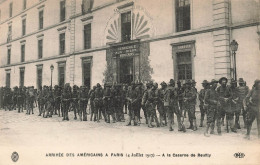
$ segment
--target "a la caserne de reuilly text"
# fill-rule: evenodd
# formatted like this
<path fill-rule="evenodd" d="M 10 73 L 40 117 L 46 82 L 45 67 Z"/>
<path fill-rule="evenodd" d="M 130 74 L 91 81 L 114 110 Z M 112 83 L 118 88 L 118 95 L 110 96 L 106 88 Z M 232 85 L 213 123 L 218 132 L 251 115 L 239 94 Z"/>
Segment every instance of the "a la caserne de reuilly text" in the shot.
<path fill-rule="evenodd" d="M 205 158 L 203 157 L 210 158 L 212 154 L 206 153 L 167 153 L 156 154 L 154 153 L 90 153 L 83 152 L 79 153 L 46 153 L 45 157 L 123 157 L 144 158 L 148 158 L 161 157 L 170 158 L 168 157 L 177 158 L 184 158 L 193 157 L 200 158 L 198 157 Z"/>

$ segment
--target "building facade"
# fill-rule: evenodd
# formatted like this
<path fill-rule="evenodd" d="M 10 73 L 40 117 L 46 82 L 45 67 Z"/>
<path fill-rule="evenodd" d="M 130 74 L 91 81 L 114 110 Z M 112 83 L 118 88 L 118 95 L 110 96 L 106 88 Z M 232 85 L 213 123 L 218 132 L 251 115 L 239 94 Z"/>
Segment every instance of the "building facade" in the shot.
<path fill-rule="evenodd" d="M 260 78 L 259 72 L 260 68 L 260 29 L 259 0 L 121 0 L 2 0 L 0 4 L 0 74 L 1 78 L 0 86 L 34 86 L 38 88 L 43 85 L 50 85 L 52 80 L 53 85 L 63 85 L 67 83 L 79 85 L 93 86 L 97 83 L 101 83 L 105 80 L 113 82 L 128 83 L 132 81 L 145 81 L 150 78 L 157 82 L 167 81 L 172 78 L 176 80 L 194 79 L 200 83 L 205 79 L 210 80 L 225 76 L 229 79 L 233 77 L 235 63 L 237 70 L 237 77 L 243 77 L 250 86 L 256 78 Z M 233 61 L 230 44 L 233 39 L 239 43 L 236 55 L 236 62 Z M 52 64 L 54 69 L 49 69 Z"/>

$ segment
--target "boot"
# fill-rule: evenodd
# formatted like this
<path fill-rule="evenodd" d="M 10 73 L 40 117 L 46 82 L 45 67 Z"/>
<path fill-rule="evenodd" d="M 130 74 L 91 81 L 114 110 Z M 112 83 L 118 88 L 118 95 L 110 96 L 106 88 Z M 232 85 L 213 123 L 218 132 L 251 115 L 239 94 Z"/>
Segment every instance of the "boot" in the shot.
<path fill-rule="evenodd" d="M 193 129 L 193 124 L 191 120 L 190 122 L 190 126 L 186 129 Z"/>
<path fill-rule="evenodd" d="M 202 120 L 201 118 L 199 127 L 203 127 L 203 118 Z"/>
<path fill-rule="evenodd" d="M 163 127 L 164 126 L 162 120 L 162 116 L 160 114 L 159 118 L 160 122 L 160 126 Z"/>
<path fill-rule="evenodd" d="M 153 126 L 151 124 L 151 117 L 148 117 L 148 126 L 149 128 L 153 128 Z"/>
<path fill-rule="evenodd" d="M 206 131 L 204 132 L 204 136 L 209 137 L 210 135 L 208 132 L 210 125 L 210 123 L 207 123 L 206 127 Z"/>
<path fill-rule="evenodd" d="M 229 122 L 230 123 L 230 127 L 232 132 L 237 133 L 236 127 L 234 126 L 232 118 Z"/>
<path fill-rule="evenodd" d="M 211 129 L 210 134 L 214 134 L 214 130 L 215 122 L 214 122 L 210 124 Z"/>
<path fill-rule="evenodd" d="M 134 126 L 137 126 L 138 124 L 138 117 L 136 115 L 134 118 Z"/>
<path fill-rule="evenodd" d="M 82 121 L 82 115 L 81 114 L 79 115 L 80 121 Z"/>
<path fill-rule="evenodd" d="M 130 117 L 129 122 L 126 126 L 131 126 L 131 119 Z"/>
<path fill-rule="evenodd" d="M 193 120 L 194 124 L 193 131 L 196 131 L 197 130 L 197 126 L 196 119 Z"/>
<path fill-rule="evenodd" d="M 110 115 L 109 115 L 105 118 L 107 118 L 106 122 L 109 123 L 110 123 Z"/>
<path fill-rule="evenodd" d="M 112 115 L 113 123 L 115 123 L 116 122 L 115 115 L 116 114 Z M 120 121 L 122 120 L 120 119 L 119 119 Z"/>

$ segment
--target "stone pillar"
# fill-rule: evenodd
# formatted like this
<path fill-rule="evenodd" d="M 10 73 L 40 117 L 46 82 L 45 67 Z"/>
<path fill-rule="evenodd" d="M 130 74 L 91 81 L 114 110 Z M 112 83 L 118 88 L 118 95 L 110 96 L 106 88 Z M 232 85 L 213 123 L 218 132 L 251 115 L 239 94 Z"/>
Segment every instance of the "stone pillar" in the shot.
<path fill-rule="evenodd" d="M 228 0 L 213 0 L 213 22 L 216 27 L 221 27 L 220 30 L 213 31 L 213 35 L 214 43 L 213 42 L 214 48 L 214 58 L 215 66 L 214 64 L 215 70 L 215 78 L 218 79 L 221 77 L 226 77 L 230 80 L 230 71 L 231 67 L 230 54 L 230 49 L 229 45 L 230 39 L 230 31 L 228 30 L 229 20 L 229 10 L 230 4 Z"/>

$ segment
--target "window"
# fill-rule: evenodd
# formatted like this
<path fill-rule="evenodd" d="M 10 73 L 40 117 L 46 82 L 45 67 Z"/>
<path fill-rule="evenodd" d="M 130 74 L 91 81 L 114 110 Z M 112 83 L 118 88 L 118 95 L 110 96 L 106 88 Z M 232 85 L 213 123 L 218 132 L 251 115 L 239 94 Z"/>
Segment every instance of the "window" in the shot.
<path fill-rule="evenodd" d="M 59 86 L 62 86 L 62 88 L 65 84 L 65 69 L 66 63 L 59 63 L 58 66 L 58 78 Z"/>
<path fill-rule="evenodd" d="M 42 64 L 41 66 L 37 66 L 37 87 L 38 89 L 42 87 Z"/>
<path fill-rule="evenodd" d="M 61 33 L 59 36 L 60 46 L 60 54 L 64 54 L 65 52 L 65 33 Z"/>
<path fill-rule="evenodd" d="M 43 56 L 43 40 L 41 39 L 39 40 L 38 41 L 38 57 L 40 60 Z"/>
<path fill-rule="evenodd" d="M 178 76 L 178 80 L 183 80 L 192 79 L 192 67 L 191 52 L 189 51 L 187 52 L 178 52 L 177 55 L 177 62 Z"/>
<path fill-rule="evenodd" d="M 88 49 L 91 48 L 91 24 L 86 24 L 88 25 L 84 25 L 84 49 Z"/>
<path fill-rule="evenodd" d="M 11 49 L 9 47 L 7 54 L 7 64 L 9 65 L 11 61 Z"/>
<path fill-rule="evenodd" d="M 12 25 L 9 25 L 8 27 L 8 31 L 7 42 L 10 42 L 12 39 Z"/>
<path fill-rule="evenodd" d="M 64 21 L 65 20 L 66 10 L 66 6 L 65 8 L 66 1 L 65 0 L 61 0 L 60 3 L 60 22 Z"/>
<path fill-rule="evenodd" d="M 26 8 L 27 2 L 27 0 L 23 0 L 23 10 L 27 9 Z"/>
<path fill-rule="evenodd" d="M 6 73 L 6 87 L 10 87 L 10 73 Z"/>
<path fill-rule="evenodd" d="M 122 42 L 129 41 L 130 41 L 131 37 L 131 12 L 126 12 L 128 13 L 122 13 L 121 16 L 121 28 Z"/>
<path fill-rule="evenodd" d="M 21 62 L 24 62 L 25 60 L 25 44 L 21 45 Z"/>
<path fill-rule="evenodd" d="M 22 35 L 23 37 L 26 33 L 26 19 L 23 19 L 22 22 Z"/>
<path fill-rule="evenodd" d="M 82 0 L 82 11 L 83 15 L 85 13 L 91 12 L 91 8 L 92 10 L 94 0 Z"/>
<path fill-rule="evenodd" d="M 92 61 L 92 57 L 85 57 L 87 58 L 83 58 L 82 61 L 82 65 L 83 65 L 82 69 L 83 77 L 82 75 L 83 81 L 83 85 L 84 85 L 90 89 L 91 81 L 91 69 Z"/>
<path fill-rule="evenodd" d="M 190 0 L 176 0 L 176 18 L 177 32 L 188 30 L 190 30 L 190 24 L 191 20 L 190 19 Z"/>
<path fill-rule="evenodd" d="M 44 20 L 43 15 L 43 10 L 39 11 L 39 29 L 43 29 L 43 18 Z"/>
<path fill-rule="evenodd" d="M 23 87 L 24 85 L 24 76 L 25 68 L 20 68 L 20 86 Z"/>
<path fill-rule="evenodd" d="M 13 3 L 10 3 L 9 6 L 9 17 L 12 17 L 13 9 Z"/>

